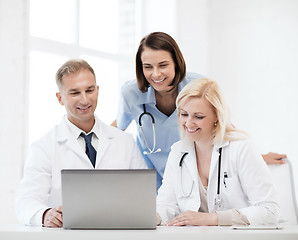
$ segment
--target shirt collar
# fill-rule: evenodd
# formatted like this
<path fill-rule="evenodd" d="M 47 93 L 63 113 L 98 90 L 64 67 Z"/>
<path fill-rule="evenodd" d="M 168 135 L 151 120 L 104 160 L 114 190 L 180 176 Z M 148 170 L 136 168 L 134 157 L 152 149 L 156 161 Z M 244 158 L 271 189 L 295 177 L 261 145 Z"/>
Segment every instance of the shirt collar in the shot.
<path fill-rule="evenodd" d="M 82 132 L 87 135 L 92 132 L 93 132 L 96 137 L 98 138 L 99 136 L 99 124 L 97 119 L 95 116 L 95 123 L 92 129 L 89 133 L 84 132 L 83 130 L 77 127 L 77 126 L 70 122 L 68 118 L 67 119 L 67 115 L 65 115 L 65 118 L 66 124 L 69 128 L 71 133 L 72 133 L 75 137 L 77 140 Z"/>

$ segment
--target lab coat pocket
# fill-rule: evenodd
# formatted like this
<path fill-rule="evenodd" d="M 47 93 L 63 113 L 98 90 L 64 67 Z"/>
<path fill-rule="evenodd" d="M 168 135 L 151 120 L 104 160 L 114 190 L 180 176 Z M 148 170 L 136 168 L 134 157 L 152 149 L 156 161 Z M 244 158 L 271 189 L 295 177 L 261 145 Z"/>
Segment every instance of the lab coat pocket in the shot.
<path fill-rule="evenodd" d="M 224 178 L 224 180 L 221 188 L 225 205 L 224 208 L 227 209 L 243 207 L 246 205 L 245 195 L 244 197 L 243 190 L 241 184 L 237 175 L 233 175 L 235 176 Z"/>

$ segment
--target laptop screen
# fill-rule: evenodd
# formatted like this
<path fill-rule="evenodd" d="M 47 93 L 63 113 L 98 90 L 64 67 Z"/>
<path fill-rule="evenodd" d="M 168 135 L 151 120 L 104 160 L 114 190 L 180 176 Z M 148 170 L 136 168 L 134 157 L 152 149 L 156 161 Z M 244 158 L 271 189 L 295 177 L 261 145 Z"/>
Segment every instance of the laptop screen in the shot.
<path fill-rule="evenodd" d="M 62 194 L 63 226 L 65 228 L 88 229 L 156 229 L 156 172 L 152 169 L 114 170 L 65 170 L 62 170 Z"/>

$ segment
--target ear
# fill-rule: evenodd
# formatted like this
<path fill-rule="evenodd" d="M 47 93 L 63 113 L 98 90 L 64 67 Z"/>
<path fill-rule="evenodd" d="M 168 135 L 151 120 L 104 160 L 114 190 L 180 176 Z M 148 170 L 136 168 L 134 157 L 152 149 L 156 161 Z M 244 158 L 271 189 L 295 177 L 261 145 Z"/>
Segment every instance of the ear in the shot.
<path fill-rule="evenodd" d="M 216 120 L 214 122 L 214 126 L 217 126 L 218 122 L 218 121 L 217 117 Z"/>
<path fill-rule="evenodd" d="M 56 96 L 58 100 L 58 101 L 63 107 L 64 104 L 62 100 L 62 96 L 61 96 L 60 92 L 56 92 Z"/>

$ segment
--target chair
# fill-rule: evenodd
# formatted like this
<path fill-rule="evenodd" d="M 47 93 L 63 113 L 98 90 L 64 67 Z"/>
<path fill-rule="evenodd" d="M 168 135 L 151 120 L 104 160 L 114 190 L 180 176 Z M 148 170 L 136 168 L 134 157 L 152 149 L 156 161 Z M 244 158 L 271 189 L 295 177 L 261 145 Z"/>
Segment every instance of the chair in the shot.
<path fill-rule="evenodd" d="M 295 191 L 294 180 L 292 170 L 292 166 L 289 160 L 285 158 L 286 164 L 268 165 L 268 166 L 272 174 L 274 184 L 279 194 L 280 200 L 281 215 L 280 218 L 280 224 L 285 225 L 298 225 L 298 216 L 296 196 Z"/>

